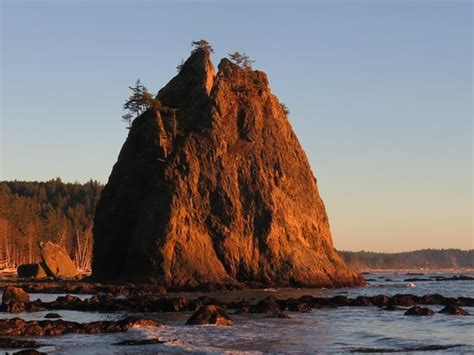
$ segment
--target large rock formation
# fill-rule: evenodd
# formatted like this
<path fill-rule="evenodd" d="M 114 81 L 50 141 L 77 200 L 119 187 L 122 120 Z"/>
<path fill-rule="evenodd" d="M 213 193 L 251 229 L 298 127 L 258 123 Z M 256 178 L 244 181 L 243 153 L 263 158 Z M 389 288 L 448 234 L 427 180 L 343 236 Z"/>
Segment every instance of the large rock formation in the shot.
<path fill-rule="evenodd" d="M 361 284 L 363 279 L 347 267 L 333 247 L 327 215 L 306 156 L 297 139 L 278 99 L 271 93 L 266 74 L 260 71 L 245 70 L 225 59 L 221 60 L 216 74 L 207 50 L 196 49 L 184 64 L 180 72 L 157 95 L 162 107 L 150 109 L 135 119 L 97 207 L 94 228 L 93 276 L 99 280 L 150 281 L 169 286 L 193 286 L 209 282 L 257 282 L 268 285 L 343 286 Z"/>

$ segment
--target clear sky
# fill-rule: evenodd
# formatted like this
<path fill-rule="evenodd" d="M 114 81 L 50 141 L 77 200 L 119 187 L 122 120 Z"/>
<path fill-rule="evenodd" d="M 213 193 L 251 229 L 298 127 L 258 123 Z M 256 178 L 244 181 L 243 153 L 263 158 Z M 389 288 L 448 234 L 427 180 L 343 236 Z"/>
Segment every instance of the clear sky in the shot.
<path fill-rule="evenodd" d="M 398 251 L 425 248 L 472 248 L 473 177 L 472 142 L 472 1 L 422 1 L 203 1 L 1 1 L 1 156 L 0 179 L 41 180 L 59 177 L 66 181 L 85 181 L 91 178 L 106 182 L 127 132 L 121 120 L 121 105 L 129 93 L 127 87 L 140 77 L 150 91 L 157 92 L 176 72 L 176 65 L 189 54 L 191 41 L 204 37 L 214 45 L 214 64 L 229 52 L 237 50 L 248 53 L 255 61 L 254 67 L 268 73 L 273 92 L 291 109 L 290 120 L 308 156 L 328 211 L 336 248 L 352 250 Z"/>

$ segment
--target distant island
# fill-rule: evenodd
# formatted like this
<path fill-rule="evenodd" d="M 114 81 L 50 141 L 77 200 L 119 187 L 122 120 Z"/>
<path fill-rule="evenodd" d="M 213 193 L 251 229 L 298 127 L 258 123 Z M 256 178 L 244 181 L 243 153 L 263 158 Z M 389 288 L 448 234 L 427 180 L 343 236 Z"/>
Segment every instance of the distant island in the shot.
<path fill-rule="evenodd" d="M 425 249 L 421 250 L 395 253 L 384 253 L 364 251 L 352 252 L 354 251 L 339 251 L 348 265 L 354 269 L 359 271 L 378 270 L 416 269 L 425 270 L 458 269 L 474 269 L 474 249 L 467 250 L 453 249 Z"/>

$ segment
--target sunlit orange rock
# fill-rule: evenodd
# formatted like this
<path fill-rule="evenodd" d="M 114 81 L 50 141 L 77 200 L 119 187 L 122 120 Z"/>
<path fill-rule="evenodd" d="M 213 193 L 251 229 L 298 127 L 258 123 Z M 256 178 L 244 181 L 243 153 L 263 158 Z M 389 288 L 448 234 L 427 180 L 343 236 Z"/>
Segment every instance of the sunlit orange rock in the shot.
<path fill-rule="evenodd" d="M 362 277 L 349 269 L 333 247 L 327 214 L 306 156 L 278 99 L 271 92 L 266 74 L 260 71 L 244 70 L 225 59 L 221 60 L 216 74 L 207 51 L 198 49 L 187 60 L 179 73 L 157 94 L 163 108 L 149 110 L 135 119 L 97 207 L 94 228 L 93 276 L 99 280 L 152 281 L 168 286 L 194 286 L 211 282 L 252 282 L 264 285 L 317 286 L 348 286 L 364 283 Z"/>

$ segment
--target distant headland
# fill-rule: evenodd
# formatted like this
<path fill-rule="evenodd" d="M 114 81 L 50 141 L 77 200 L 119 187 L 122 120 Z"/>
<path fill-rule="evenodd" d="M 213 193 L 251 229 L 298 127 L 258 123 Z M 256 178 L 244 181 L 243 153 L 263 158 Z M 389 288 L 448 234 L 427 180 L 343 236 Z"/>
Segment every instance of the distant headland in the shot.
<path fill-rule="evenodd" d="M 474 270 L 474 249 L 467 250 L 455 249 L 425 249 L 421 250 L 393 253 L 385 253 L 365 251 L 360 251 L 356 252 L 350 251 L 339 251 L 348 265 L 358 271 L 381 270 L 418 270 L 422 271 L 445 270 Z"/>

